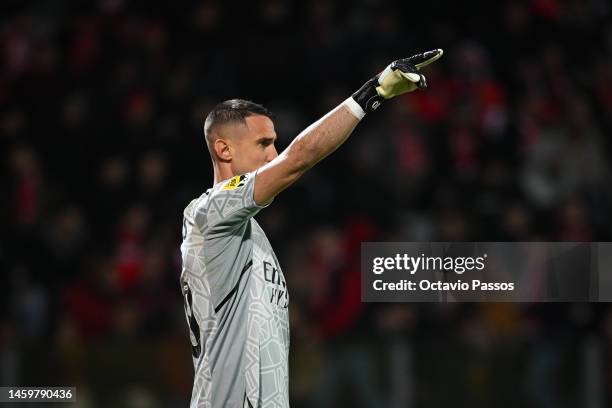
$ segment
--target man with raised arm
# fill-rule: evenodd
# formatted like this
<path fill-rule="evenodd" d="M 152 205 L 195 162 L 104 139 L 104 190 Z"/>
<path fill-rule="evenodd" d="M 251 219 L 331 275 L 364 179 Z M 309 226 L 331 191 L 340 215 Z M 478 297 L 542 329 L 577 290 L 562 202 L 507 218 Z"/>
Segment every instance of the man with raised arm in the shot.
<path fill-rule="evenodd" d="M 289 330 L 288 304 L 289 300 L 288 288 L 279 263 L 265 233 L 253 217 L 272 202 L 275 196 L 296 181 L 309 169 L 336 149 L 346 140 L 363 117 L 378 108 L 383 101 L 404 93 L 426 88 L 426 78 L 418 71 L 439 58 L 443 51 L 438 49 L 393 62 L 345 101 L 300 133 L 282 153 L 278 154 L 275 147 L 276 134 L 270 112 L 260 105 L 246 100 L 233 99 L 220 103 L 208 115 L 203 127 L 214 170 L 214 185 L 188 205 L 184 211 L 182 253 L 183 266 L 180 281 L 190 333 L 195 374 L 190 408 L 289 408 L 288 377 Z"/>

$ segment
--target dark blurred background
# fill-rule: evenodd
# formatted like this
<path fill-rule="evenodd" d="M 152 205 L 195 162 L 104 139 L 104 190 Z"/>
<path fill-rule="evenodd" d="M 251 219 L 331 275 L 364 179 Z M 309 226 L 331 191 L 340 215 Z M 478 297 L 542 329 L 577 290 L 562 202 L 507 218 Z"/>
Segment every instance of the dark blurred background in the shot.
<path fill-rule="evenodd" d="M 54 0 L 24 2 L 4 0 L 0 20 L 0 143 L 3 161 L 0 189 L 0 385 L 77 385 L 80 407 L 188 407 L 193 370 L 178 278 L 181 267 L 179 246 L 183 208 L 212 184 L 212 171 L 202 132 L 203 119 L 214 104 L 236 96 L 260 102 L 275 112 L 279 151 L 305 127 L 339 103 L 392 60 L 431 48 L 444 48 L 444 58 L 426 70 L 430 89 L 393 100 L 363 121 L 348 142 L 257 215 L 276 251 L 291 289 L 291 399 L 293 407 L 606 407 L 612 404 L 612 308 L 607 304 L 361 304 L 359 259 L 360 241 L 611 241 L 612 229 L 610 168 L 612 153 L 612 4 L 605 0 L 456 1 L 255 1 L 153 2 L 118 0 L 76 1 Z"/>

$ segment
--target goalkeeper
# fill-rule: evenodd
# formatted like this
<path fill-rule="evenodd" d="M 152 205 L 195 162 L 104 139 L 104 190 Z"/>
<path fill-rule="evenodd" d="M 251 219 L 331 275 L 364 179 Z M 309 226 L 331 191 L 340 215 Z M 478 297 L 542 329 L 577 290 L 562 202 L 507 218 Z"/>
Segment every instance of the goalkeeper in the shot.
<path fill-rule="evenodd" d="M 183 241 L 181 247 L 183 265 L 180 282 L 185 304 L 185 314 L 189 326 L 195 372 L 191 401 L 191 408 L 252 407 L 288 407 L 289 297 L 286 281 L 274 252 L 263 231 L 253 216 L 270 204 L 274 197 L 297 180 L 309 169 L 336 149 L 345 141 L 362 118 L 376 109 L 387 100 L 404 93 L 426 88 L 426 80 L 419 70 L 441 57 L 443 51 L 438 49 L 393 62 L 345 101 L 300 133 L 279 156 L 274 145 L 276 136 L 270 112 L 260 105 L 248 101 L 236 99 L 220 103 L 206 117 L 204 131 L 214 170 L 214 185 L 186 207 L 183 219 Z"/>

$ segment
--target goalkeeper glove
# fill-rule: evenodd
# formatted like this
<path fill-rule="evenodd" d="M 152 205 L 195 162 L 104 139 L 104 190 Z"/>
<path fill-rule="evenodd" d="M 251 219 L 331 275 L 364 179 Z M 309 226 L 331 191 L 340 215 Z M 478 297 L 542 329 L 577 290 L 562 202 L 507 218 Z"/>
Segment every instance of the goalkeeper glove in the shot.
<path fill-rule="evenodd" d="M 426 79 L 424 75 L 418 73 L 418 70 L 430 64 L 440 58 L 443 53 L 443 49 L 438 49 L 429 51 L 406 58 L 397 60 L 388 65 L 382 72 L 365 83 L 352 97 L 361 107 L 366 112 L 372 112 L 378 108 L 383 100 L 392 98 L 399 95 L 419 89 L 423 89 L 427 87 Z"/>

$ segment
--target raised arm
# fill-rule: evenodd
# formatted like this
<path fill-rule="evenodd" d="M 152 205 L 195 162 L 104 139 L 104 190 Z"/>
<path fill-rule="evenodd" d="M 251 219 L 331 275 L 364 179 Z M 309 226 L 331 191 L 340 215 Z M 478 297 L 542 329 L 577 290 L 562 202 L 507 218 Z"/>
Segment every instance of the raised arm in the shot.
<path fill-rule="evenodd" d="M 366 113 L 376 110 L 384 100 L 417 89 L 423 89 L 427 86 L 425 78 L 418 70 L 436 60 L 442 55 L 442 50 L 439 49 L 392 62 L 379 74 L 365 83 L 361 88 L 345 101 L 300 133 L 280 155 L 259 169 L 255 180 L 254 199 L 257 204 L 265 204 L 303 175 L 306 171 L 335 150 L 345 141 Z"/>

